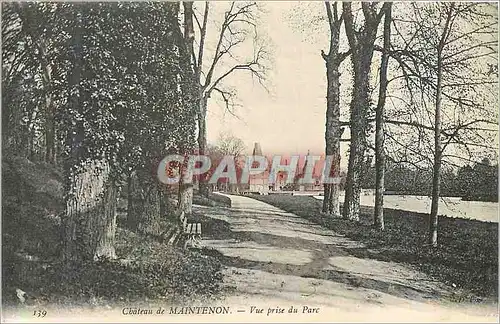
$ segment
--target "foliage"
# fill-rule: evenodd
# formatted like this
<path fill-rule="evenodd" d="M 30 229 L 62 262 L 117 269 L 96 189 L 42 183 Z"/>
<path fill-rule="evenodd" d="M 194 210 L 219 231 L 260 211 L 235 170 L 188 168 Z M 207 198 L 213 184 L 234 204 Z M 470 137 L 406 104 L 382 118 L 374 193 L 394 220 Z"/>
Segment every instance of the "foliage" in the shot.
<path fill-rule="evenodd" d="M 60 214 L 64 209 L 62 181 L 62 174 L 46 163 L 34 163 L 23 157 L 11 156 L 3 156 L 2 161 L 2 187 L 10 189 L 2 191 L 2 226 L 3 232 L 2 241 L 4 248 L 14 248 L 18 251 L 29 253 L 40 253 L 43 258 L 53 258 L 58 256 L 61 243 L 60 238 L 57 234 L 61 221 Z"/>
<path fill-rule="evenodd" d="M 123 185 L 126 175 L 135 170 L 139 179 L 146 187 L 154 182 L 157 163 L 170 151 L 184 153 L 194 147 L 196 106 L 194 90 L 194 76 L 178 20 L 179 5 L 174 3 L 14 3 L 2 4 L 2 35 L 7 42 L 3 48 L 2 85 L 9 93 L 1 102 L 7 107 L 4 136 L 9 152 L 18 152 L 34 160 L 39 160 L 42 153 L 57 150 L 54 157 L 45 159 L 52 163 L 64 161 L 64 193 L 68 208 L 63 221 L 66 233 L 72 233 L 76 227 L 78 242 L 84 237 L 101 237 L 98 227 L 85 231 L 81 224 L 98 224 L 96 212 L 83 215 L 81 206 L 95 203 L 104 193 L 101 187 L 92 183 L 106 182 L 106 188 Z M 114 202 L 101 202 L 100 207 L 112 210 Z M 55 142 L 55 147 L 49 148 L 49 142 Z M 92 250 L 84 253 L 92 256 Z"/>
<path fill-rule="evenodd" d="M 221 195 L 214 193 L 210 193 L 209 192 L 208 197 L 195 193 L 194 197 L 193 198 L 193 204 L 195 204 L 205 206 L 210 206 L 231 207 L 231 200 L 229 197 Z"/>
<path fill-rule="evenodd" d="M 84 130 L 81 159 L 106 156 L 110 162 L 120 161 L 121 168 L 127 170 L 132 164 L 139 166 L 163 156 L 167 149 L 186 150 L 194 146 L 195 118 L 194 105 L 189 102 L 188 88 L 191 81 L 186 68 L 189 63 L 189 57 L 182 57 L 183 41 L 177 19 L 178 5 L 163 3 L 28 3 L 22 6 L 12 3 L 4 3 L 2 12 L 3 68 L 2 86 L 8 95 L 2 97 L 4 107 L 8 108 L 4 122 L 4 138 L 16 150 L 26 146 L 26 141 L 34 141 L 35 151 L 43 151 L 43 141 L 38 138 L 45 132 L 43 119 L 51 117 L 44 112 L 44 96 L 48 91 L 53 96 L 59 137 L 60 154 L 68 153 L 69 148 L 65 146 L 66 133 L 71 133 L 79 124 Z M 81 28 L 82 64 L 80 82 L 72 88 L 68 81 L 68 76 L 74 66 L 74 44 L 70 41 L 77 27 Z M 49 86 L 41 83 L 43 64 L 52 67 L 52 75 Z M 80 108 L 76 109 L 69 104 L 67 97 L 77 95 Z M 35 54 L 43 43 L 46 55 L 43 60 Z M 22 21 L 23 15 L 31 19 Z M 152 17 L 144 22 L 144 16 Z M 76 22 L 79 16 L 80 26 Z"/>
<path fill-rule="evenodd" d="M 463 199 L 467 200 L 498 201 L 498 165 L 492 165 L 488 159 L 483 159 L 483 161 L 479 163 L 475 163 L 473 167 L 467 165 L 459 169 L 456 179 L 456 189 L 458 193 Z"/>
<path fill-rule="evenodd" d="M 467 165 L 457 169 L 453 168 L 444 168 L 441 173 L 441 196 L 446 197 L 460 197 L 465 200 L 488 201 L 498 201 L 498 165 L 492 165 L 486 157 L 482 162 L 473 163 L 473 166 Z M 426 195 L 430 192 L 432 177 L 432 169 L 428 168 L 417 168 L 409 164 L 391 162 L 386 164 L 385 184 L 386 190 L 390 193 L 412 195 Z M 374 175 L 375 171 L 373 166 L 367 168 L 367 171 L 361 181 L 363 188 L 374 188 Z"/>
<path fill-rule="evenodd" d="M 205 297 L 218 292 L 221 288 L 222 276 L 220 262 L 216 259 L 204 256 L 195 252 L 185 252 L 163 244 L 155 239 L 142 236 L 119 227 L 117 231 L 116 244 L 116 253 L 123 260 L 91 262 L 86 262 L 69 271 L 59 258 L 61 247 L 60 230 L 61 224 L 60 213 L 64 210 L 62 180 L 62 175 L 54 166 L 43 162 L 34 163 L 22 157 L 9 156 L 2 159 L 2 185 L 11 188 L 2 195 L 2 284 L 3 300 L 7 303 L 17 303 L 15 288 L 28 292 L 28 300 L 34 303 L 89 304 L 103 304 L 134 301 L 143 302 L 145 298 L 154 299 L 164 298 L 179 301 L 179 299 Z"/>

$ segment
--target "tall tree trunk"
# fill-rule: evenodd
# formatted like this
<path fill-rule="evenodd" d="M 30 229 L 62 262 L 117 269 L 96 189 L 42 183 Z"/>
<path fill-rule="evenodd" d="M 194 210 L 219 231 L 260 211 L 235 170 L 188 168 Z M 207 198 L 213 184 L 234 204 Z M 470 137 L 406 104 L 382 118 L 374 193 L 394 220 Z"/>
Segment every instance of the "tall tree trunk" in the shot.
<path fill-rule="evenodd" d="M 119 191 L 114 181 L 110 180 L 108 183 L 104 196 L 101 220 L 102 224 L 102 235 L 98 238 L 95 256 L 99 258 L 113 259 L 116 258 L 115 247 L 116 222 L 117 212 L 117 204 L 119 195 Z"/>
<path fill-rule="evenodd" d="M 370 62 L 365 62 L 368 58 L 352 54 L 352 58 L 354 67 L 354 79 L 353 96 L 350 109 L 350 122 L 351 128 L 348 169 L 345 188 L 345 198 L 343 208 L 343 217 L 352 220 L 359 222 L 361 184 L 361 175 L 363 168 L 364 155 L 366 148 L 367 112 L 370 104 L 369 97 L 369 75 L 371 63 L 371 55 L 369 58 Z"/>
<path fill-rule="evenodd" d="M 324 188 L 323 193 L 323 197 L 322 212 L 325 213 L 329 213 L 330 208 L 329 206 L 331 199 L 330 193 L 331 191 L 331 184 L 326 184 L 326 182 L 323 186 Z"/>
<path fill-rule="evenodd" d="M 160 186 L 160 197 L 161 195 L 160 204 L 160 213 L 162 217 L 170 218 L 173 216 L 171 203 L 170 200 L 170 194 L 168 188 L 164 186 Z"/>
<path fill-rule="evenodd" d="M 179 188 L 178 209 L 179 213 L 183 213 L 187 216 L 192 214 L 192 209 L 193 189 L 193 185 L 191 184 L 182 184 Z"/>
<path fill-rule="evenodd" d="M 53 101 L 51 92 L 52 82 L 52 70 L 50 65 L 46 57 L 46 50 L 45 45 L 43 40 L 40 40 L 40 45 L 38 46 L 39 56 L 41 58 L 42 70 L 43 68 L 42 78 L 44 86 L 45 96 L 45 143 L 46 147 L 45 156 L 45 161 L 52 164 L 56 163 L 55 140 L 56 132 L 54 119 L 55 117 L 55 107 Z"/>
<path fill-rule="evenodd" d="M 178 198 L 178 214 L 184 213 L 185 217 L 192 214 L 193 186 L 193 183 L 185 183 L 183 179 L 186 171 L 185 168 L 189 166 L 187 162 L 182 165 L 180 173 L 179 187 Z"/>
<path fill-rule="evenodd" d="M 441 158 L 442 151 L 441 144 L 441 96 L 442 88 L 441 90 L 442 76 L 442 58 L 440 54 L 438 55 L 437 72 L 437 81 L 436 96 L 434 130 L 434 137 L 435 141 L 434 146 L 434 162 L 433 169 L 432 192 L 432 197 L 431 210 L 429 220 L 429 244 L 434 247 L 437 247 L 438 220 L 438 208 L 440 193 L 440 180 Z"/>
<path fill-rule="evenodd" d="M 440 175 L 442 154 L 441 133 L 441 112 L 443 65 L 443 50 L 451 31 L 453 20 L 452 18 L 455 7 L 455 3 L 451 2 L 447 12 L 447 17 L 444 28 L 441 35 L 439 43 L 437 47 L 437 77 L 435 105 L 434 136 L 434 161 L 433 170 L 432 193 L 431 211 L 429 217 L 429 244 L 433 247 L 437 247 L 438 223 L 438 207 L 440 195 Z"/>
<path fill-rule="evenodd" d="M 136 172 L 129 177 L 128 184 L 128 199 L 127 222 L 130 228 L 141 233 L 153 235 L 160 235 L 162 230 L 160 222 L 162 218 L 161 200 L 166 198 L 162 194 L 162 190 L 156 181 L 152 178 L 148 172 Z"/>
<path fill-rule="evenodd" d="M 132 191 L 134 190 L 135 172 L 132 172 L 128 174 L 127 179 L 127 225 L 130 229 L 137 229 L 137 227 L 136 218 L 134 217 L 135 213 L 130 212 L 134 207 L 135 202 L 133 200 L 135 196 L 134 195 Z"/>
<path fill-rule="evenodd" d="M 78 243 L 81 231 L 78 204 L 79 195 L 75 191 L 77 188 L 77 173 L 76 166 L 79 164 L 84 135 L 82 121 L 77 120 L 75 126 L 68 124 L 66 143 L 69 149 L 69 153 L 65 160 L 64 170 L 65 174 L 66 209 L 65 216 L 63 220 L 63 259 L 68 264 L 73 262 L 77 262 L 83 258 L 86 251 L 80 251 L 78 246 L 85 246 Z M 79 86 L 81 78 L 83 59 L 82 34 L 82 18 L 78 6 L 75 6 L 76 14 L 76 21 L 72 36 L 73 62 L 73 66 L 70 73 L 69 80 L 70 96 L 68 100 L 71 109 L 75 111 L 81 111 L 82 107 L 79 90 Z"/>
<path fill-rule="evenodd" d="M 63 259 L 67 266 L 87 260 L 93 260 L 99 257 L 115 258 L 114 246 L 114 238 L 116 226 L 116 187 L 111 178 L 110 166 L 106 159 L 97 159 L 83 156 L 85 134 L 82 118 L 75 119 L 72 115 L 73 120 L 68 122 L 66 142 L 69 152 L 64 161 L 65 185 L 65 193 L 66 206 L 63 221 Z M 83 52 L 82 35 L 83 25 L 81 7 L 75 5 L 76 20 L 72 38 L 73 60 L 73 66 L 70 72 L 69 79 L 70 96 L 68 102 L 70 109 L 83 115 L 83 105 L 81 101 L 80 85 L 83 66 Z"/>
<path fill-rule="evenodd" d="M 197 108 L 193 118 L 198 118 L 198 142 L 199 154 L 205 154 L 206 138 L 206 128 L 205 124 L 206 104 L 203 100 L 202 93 L 199 82 L 199 75 L 195 72 L 197 68 L 195 63 L 194 50 L 194 25 L 193 20 L 194 16 L 193 9 L 193 1 L 183 1 L 184 11 L 184 41 L 186 46 L 181 48 L 180 55 L 181 61 L 189 64 L 185 72 L 186 78 L 190 80 L 185 86 L 183 90 L 185 96 L 187 96 L 191 99 L 186 101 L 188 105 L 193 105 Z M 178 208 L 178 212 L 188 215 L 192 213 L 193 203 L 193 193 L 194 187 L 192 182 L 188 183 L 184 183 L 182 179 L 183 175 L 184 163 L 181 167 L 181 179 L 179 183 Z M 200 139 L 203 141 L 200 146 Z M 200 188 L 204 185 L 200 183 Z M 205 110 L 203 113 L 199 110 Z"/>
<path fill-rule="evenodd" d="M 374 225 L 381 230 L 384 230 L 384 212 L 383 208 L 384 202 L 384 194 L 385 188 L 384 184 L 385 176 L 385 162 L 384 139 L 384 115 L 387 87 L 388 83 L 387 76 L 390 46 L 390 36 L 392 19 L 391 15 L 392 7 L 392 3 L 389 3 L 385 10 L 384 31 L 384 50 L 382 54 L 380 72 L 380 77 L 379 96 L 376 111 L 376 122 L 375 145 L 375 167 L 376 171 L 375 196 Z"/>
<path fill-rule="evenodd" d="M 196 63 L 194 59 L 194 34 L 195 36 L 193 18 L 194 15 L 193 10 L 193 1 L 183 1 L 184 11 L 184 36 L 187 48 L 190 55 L 190 59 L 191 63 L 194 68 L 194 80 L 193 84 L 196 88 L 194 92 L 197 94 L 198 108 L 197 118 L 198 126 L 198 135 L 197 139 L 198 145 L 198 154 L 203 155 L 205 154 L 207 142 L 206 134 L 206 117 L 208 98 L 204 93 L 200 85 L 200 67 L 196 66 Z M 208 197 L 209 188 L 202 174 L 199 178 L 199 190 L 202 195 Z M 206 21 L 207 17 L 205 15 L 204 20 L 204 25 L 201 31 L 201 41 L 204 42 L 204 40 L 206 29 Z M 191 188 L 184 186 L 183 188 L 188 189 L 187 196 L 182 196 L 186 198 L 189 196 Z M 206 10 L 208 10 L 208 4 L 206 4 Z M 203 54 L 203 47 L 200 53 Z M 198 59 L 202 60 L 201 55 Z"/>
<path fill-rule="evenodd" d="M 325 153 L 333 159 L 329 176 L 340 177 L 340 141 L 343 130 L 340 123 L 340 78 L 339 67 L 347 54 L 339 54 L 339 45 L 340 29 L 343 19 L 339 17 L 336 3 L 332 4 L 325 2 L 326 9 L 330 31 L 330 46 L 328 54 L 322 52 L 322 56 L 325 62 L 327 78 L 327 103 L 325 133 Z M 340 183 L 324 184 L 324 198 L 322 211 L 329 214 L 340 215 L 339 201 L 340 187 Z"/>
<path fill-rule="evenodd" d="M 350 115 L 351 137 L 349 153 L 349 159 L 347 176 L 345 188 L 345 199 L 343 209 L 343 217 L 357 221 L 359 221 L 361 184 L 361 173 L 363 172 L 364 156 L 366 149 L 367 115 L 370 104 L 370 87 L 369 80 L 374 49 L 374 43 L 376 39 L 377 31 L 381 16 L 375 8 L 375 3 L 362 2 L 361 5 L 363 10 L 364 20 L 363 25 L 359 30 L 355 30 L 355 22 L 352 14 L 351 3 L 347 2 L 343 2 L 343 14 L 345 22 L 345 29 L 351 51 L 351 62 L 353 67 L 354 79 L 353 92 L 350 109 Z M 382 9 L 387 6 L 386 2 Z"/>
<path fill-rule="evenodd" d="M 336 177 L 340 177 L 340 139 L 342 132 L 340 121 L 340 81 L 339 64 L 337 57 L 333 57 L 326 62 L 327 74 L 327 106 L 326 119 L 325 142 L 326 142 L 325 151 L 326 155 L 333 157 L 330 175 Z M 326 184 L 324 190 L 324 195 L 323 212 L 335 215 L 340 215 L 339 206 L 339 193 L 340 195 L 339 183 Z"/>
<path fill-rule="evenodd" d="M 99 208 L 95 216 L 98 220 L 99 227 L 97 229 L 89 229 L 96 232 L 94 259 L 99 258 L 112 259 L 116 259 L 115 244 L 117 208 L 118 190 L 117 186 L 108 174 L 108 178 L 103 189 L 105 191 L 100 193 Z"/>
<path fill-rule="evenodd" d="M 207 136 L 206 123 L 206 118 L 208 98 L 207 98 L 201 94 L 200 97 L 200 109 L 198 119 L 198 140 L 197 138 L 198 143 L 199 155 L 206 155 Z M 209 185 L 205 174 L 199 177 L 200 181 L 199 184 L 199 189 L 202 196 L 208 197 L 209 191 Z"/>

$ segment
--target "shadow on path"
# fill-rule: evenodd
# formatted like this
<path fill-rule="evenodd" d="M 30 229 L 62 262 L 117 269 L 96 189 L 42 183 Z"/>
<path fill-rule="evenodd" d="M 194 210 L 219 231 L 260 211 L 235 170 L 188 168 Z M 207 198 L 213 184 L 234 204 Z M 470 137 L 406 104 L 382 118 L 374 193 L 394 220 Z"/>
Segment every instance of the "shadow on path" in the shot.
<path fill-rule="evenodd" d="M 447 287 L 407 265 L 365 258 L 371 253 L 363 244 L 346 238 L 332 231 L 307 221 L 293 214 L 285 212 L 275 207 L 247 197 L 231 196 L 233 208 L 209 208 L 196 206 L 194 211 L 207 221 L 204 230 L 204 246 L 214 249 L 211 253 L 221 253 L 224 265 L 229 267 L 263 272 L 271 274 L 331 281 L 340 284 L 345 291 L 361 291 L 365 294 L 369 291 L 377 297 L 377 292 L 405 299 L 420 301 L 441 298 L 450 294 Z M 233 270 L 233 274 L 239 271 Z"/>

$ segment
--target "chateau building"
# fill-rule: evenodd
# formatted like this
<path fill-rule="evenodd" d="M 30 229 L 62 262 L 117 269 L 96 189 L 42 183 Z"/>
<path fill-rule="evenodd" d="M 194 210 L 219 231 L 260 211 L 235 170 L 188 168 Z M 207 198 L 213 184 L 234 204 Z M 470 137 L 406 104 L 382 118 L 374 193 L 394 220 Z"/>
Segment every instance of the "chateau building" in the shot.
<path fill-rule="evenodd" d="M 307 166 L 307 162 L 305 162 L 301 170 L 297 172 L 293 182 L 288 184 L 287 183 L 287 173 L 283 171 L 279 171 L 276 175 L 272 175 L 272 179 L 275 179 L 274 183 L 268 181 L 271 175 L 272 161 L 268 160 L 268 167 L 264 172 L 249 176 L 249 185 L 242 184 L 240 191 L 246 191 L 255 193 L 266 194 L 273 191 L 313 191 L 322 190 L 323 187 L 318 180 L 310 184 L 300 184 L 299 181 L 303 176 Z M 260 144 L 256 142 L 253 149 L 252 156 L 264 156 Z M 286 165 L 289 163 L 288 158 L 281 162 Z M 316 177 L 317 175 L 317 168 L 315 168 L 313 172 Z M 257 167 L 257 162 L 253 162 L 256 163 L 251 167 Z M 309 150 L 307 155 L 310 155 Z"/>

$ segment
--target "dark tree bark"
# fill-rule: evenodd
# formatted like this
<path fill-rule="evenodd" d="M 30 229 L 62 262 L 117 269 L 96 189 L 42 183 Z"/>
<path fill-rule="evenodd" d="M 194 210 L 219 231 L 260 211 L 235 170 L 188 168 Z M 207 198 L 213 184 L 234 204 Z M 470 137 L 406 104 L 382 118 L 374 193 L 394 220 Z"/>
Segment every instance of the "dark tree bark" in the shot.
<path fill-rule="evenodd" d="M 192 105 L 197 108 L 196 113 L 192 118 L 197 118 L 199 127 L 198 132 L 198 141 L 201 133 L 205 131 L 205 127 L 201 128 L 199 124 L 201 119 L 205 122 L 205 117 L 200 115 L 199 106 L 200 108 L 200 100 L 199 93 L 201 93 L 198 80 L 196 73 L 196 65 L 194 53 L 194 38 L 195 36 L 193 19 L 194 17 L 192 1 L 183 1 L 184 11 L 184 31 L 183 36 L 184 46 L 180 46 L 179 57 L 181 64 L 185 69 L 183 78 L 186 81 L 182 83 L 181 88 L 182 94 L 185 98 L 184 105 Z M 178 213 L 183 213 L 189 216 L 192 212 L 192 205 L 194 186 L 192 182 L 184 184 L 182 180 L 184 174 L 183 170 L 185 165 L 181 169 L 181 179 L 179 184 L 178 201 Z M 186 152 L 181 152 L 185 154 Z"/>
<path fill-rule="evenodd" d="M 66 144 L 69 148 L 69 156 L 66 157 L 64 169 L 65 173 L 66 211 L 63 223 L 63 258 L 67 263 L 76 262 L 88 256 L 93 251 L 81 251 L 78 242 L 80 238 L 79 232 L 81 232 L 78 205 L 78 195 L 74 192 L 74 188 L 77 188 L 77 177 L 75 167 L 78 163 L 81 155 L 84 134 L 83 133 L 83 126 L 81 121 L 76 121 L 74 130 L 71 126 L 67 131 Z M 83 59 L 82 34 L 82 19 L 81 12 L 77 12 L 75 24 L 72 37 L 72 53 L 73 65 L 69 77 L 69 88 L 77 91 L 70 91 L 70 96 L 68 100 L 71 110 L 80 111 L 82 106 L 78 87 L 81 79 Z M 80 9 L 77 5 L 74 10 Z"/>
<path fill-rule="evenodd" d="M 206 118 L 205 118 L 207 111 L 208 98 L 207 98 L 201 94 L 200 97 L 201 98 L 200 103 L 200 113 L 198 119 L 198 140 L 197 138 L 198 143 L 199 155 L 206 155 L 207 134 L 206 125 Z M 207 176 L 207 174 L 200 175 L 199 188 L 200 194 L 208 198 L 209 192 L 209 185 L 207 181 Z"/>
<path fill-rule="evenodd" d="M 343 20 L 342 16 L 338 16 L 337 4 L 332 5 L 328 2 L 325 2 L 326 11 L 327 13 L 330 31 L 330 48 L 327 55 L 322 50 L 322 56 L 325 62 L 327 78 L 327 102 L 325 136 L 325 154 L 333 158 L 330 176 L 336 177 L 340 177 L 340 141 L 343 129 L 341 128 L 340 117 L 340 76 L 339 69 L 340 65 L 347 55 L 346 53 L 339 53 L 339 46 L 340 28 Z M 340 215 L 339 206 L 340 183 L 324 184 L 324 196 L 322 212 L 335 215 Z"/>
<path fill-rule="evenodd" d="M 206 123 L 206 118 L 208 99 L 207 95 L 205 95 L 200 83 L 201 71 L 201 67 L 203 56 L 203 45 L 205 41 L 207 17 L 209 5 L 206 3 L 203 25 L 200 30 L 201 34 L 200 38 L 201 42 L 198 57 L 199 63 L 196 62 L 196 57 L 194 51 L 194 39 L 195 35 L 193 19 L 194 14 L 193 9 L 193 2 L 189 1 L 183 2 L 184 10 L 184 36 L 187 48 L 190 54 L 190 58 L 191 64 L 194 68 L 194 76 L 197 80 L 194 84 L 198 96 L 199 108 L 197 116 L 198 130 L 198 135 L 197 139 L 198 145 L 198 154 L 203 155 L 206 153 L 207 136 Z M 209 187 L 203 174 L 199 178 L 199 190 L 201 195 L 208 197 Z M 190 192 L 183 199 L 189 199 Z M 182 188 L 185 189 L 191 190 L 188 188 Z"/>
<path fill-rule="evenodd" d="M 392 19 L 391 15 L 392 9 L 392 3 L 388 3 L 385 9 L 384 32 L 384 51 L 382 54 L 380 72 L 380 77 L 379 96 L 376 111 L 375 151 L 375 167 L 376 171 L 374 224 L 379 230 L 384 230 L 384 212 L 383 208 L 384 202 L 384 194 L 385 188 L 384 184 L 385 176 L 385 162 L 384 139 L 384 116 L 387 87 L 388 83 L 387 74 L 391 41 L 391 27 Z"/>
<path fill-rule="evenodd" d="M 350 109 L 350 122 L 351 134 L 348 169 L 345 188 L 345 199 L 343 209 L 343 217 L 357 221 L 359 220 L 361 184 L 361 174 L 363 167 L 364 155 L 367 147 L 366 136 L 368 125 L 367 114 L 369 110 L 370 102 L 370 87 L 369 80 L 374 48 L 374 43 L 376 38 L 378 26 L 383 12 L 383 8 L 378 14 L 375 7 L 377 3 L 369 3 L 365 2 L 361 3 L 364 16 L 364 25 L 360 28 L 356 29 L 352 13 L 351 3 L 343 2 L 343 14 L 345 22 L 345 29 L 351 51 L 351 60 L 353 68 L 354 76 L 353 92 Z M 383 7 L 387 6 L 386 2 Z"/>
<path fill-rule="evenodd" d="M 161 224 L 162 215 L 161 200 L 165 198 L 157 182 L 147 173 L 143 174 L 139 172 L 131 175 L 128 181 L 128 205 L 127 216 L 128 224 L 131 229 L 141 233 L 153 235 L 160 235 L 162 231 Z"/>

